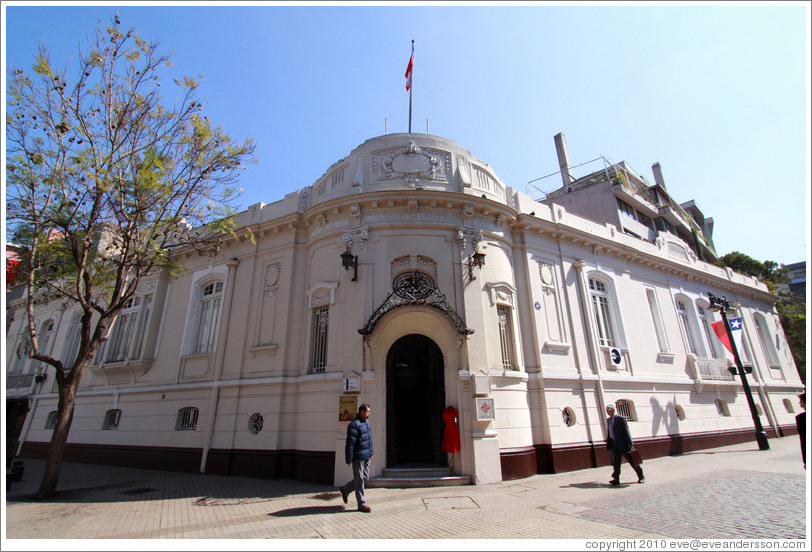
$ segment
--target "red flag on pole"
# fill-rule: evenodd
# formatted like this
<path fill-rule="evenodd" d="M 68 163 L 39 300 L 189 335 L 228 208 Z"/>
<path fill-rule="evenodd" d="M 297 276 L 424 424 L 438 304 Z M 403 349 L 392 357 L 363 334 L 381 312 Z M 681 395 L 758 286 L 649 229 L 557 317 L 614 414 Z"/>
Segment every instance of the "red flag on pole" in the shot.
<path fill-rule="evenodd" d="M 724 321 L 719 321 L 711 324 L 714 332 L 719 339 L 730 353 L 733 354 L 733 350 L 725 327 Z"/>
<path fill-rule="evenodd" d="M 412 73 L 414 61 L 414 44 L 412 41 L 412 46 L 411 55 L 410 59 L 408 63 L 405 75 L 406 79 L 406 91 L 410 90 L 412 82 Z"/>

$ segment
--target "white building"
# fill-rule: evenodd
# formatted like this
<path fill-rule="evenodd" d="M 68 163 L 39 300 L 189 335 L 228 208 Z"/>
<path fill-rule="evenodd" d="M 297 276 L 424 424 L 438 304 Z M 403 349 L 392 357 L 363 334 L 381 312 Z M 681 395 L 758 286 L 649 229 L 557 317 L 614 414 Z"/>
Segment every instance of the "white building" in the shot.
<path fill-rule="evenodd" d="M 255 204 L 239 215 L 256 240 L 241 232 L 214 256 L 188 250 L 175 253 L 187 270 L 176 278 L 157 276 L 146 282 L 116 324 L 80 390 L 65 459 L 272 478 L 286 477 L 328 484 L 344 483 L 351 476 L 343 458 L 346 418 L 361 403 L 371 404 L 375 455 L 371 474 L 382 485 L 391 468 L 407 466 L 442 467 L 465 482 L 484 483 L 606 464 L 604 405 L 612 402 L 630 421 L 631 432 L 646 458 L 755 439 L 752 418 L 741 384 L 709 324 L 719 317 L 709 309 L 707 291 L 728 298 L 743 319 L 746 359 L 754 368 L 748 378 L 767 435 L 794 434 L 795 396 L 803 388 L 765 285 L 699 259 L 715 258 L 708 222 L 693 205 L 677 209 L 660 181 L 648 192 L 639 177 L 600 184 L 600 196 L 578 191 L 585 183 L 564 179 L 573 189 L 540 202 L 504 184 L 488 165 L 451 140 L 424 134 L 390 134 L 368 140 L 330 168 L 314 184 L 270 204 Z M 21 455 L 44 455 L 57 404 L 52 369 L 25 358 L 23 299 L 9 303 L 18 309 L 7 335 L 7 402 L 29 411 L 18 427 Z M 70 306 L 48 303 L 37 308 L 42 348 L 66 359 L 75 354 L 77 317 Z M 458 408 L 462 450 L 452 455 L 440 451 L 445 406 Z M 651 219 L 625 217 L 619 199 Z"/>

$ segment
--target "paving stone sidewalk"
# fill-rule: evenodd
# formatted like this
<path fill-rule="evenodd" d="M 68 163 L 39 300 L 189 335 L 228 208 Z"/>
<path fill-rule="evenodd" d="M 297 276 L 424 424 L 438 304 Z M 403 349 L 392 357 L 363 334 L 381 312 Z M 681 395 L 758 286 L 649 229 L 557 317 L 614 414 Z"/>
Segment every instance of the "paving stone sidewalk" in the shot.
<path fill-rule="evenodd" d="M 56 498 L 36 503 L 29 499 L 38 486 L 44 465 L 42 460 L 26 459 L 24 478 L 5 492 L 3 550 L 26 548 L 26 539 L 646 539 L 808 539 L 808 481 L 801 462 L 797 436 L 770 439 L 771 450 L 759 451 L 755 442 L 644 461 L 646 484 L 637 484 L 633 470 L 624 462 L 620 487 L 608 486 L 611 468 L 604 467 L 484 485 L 406 489 L 371 488 L 368 492 L 372 513 L 356 513 L 352 496 L 346 508 L 336 488 L 287 480 L 266 480 L 137 469 L 64 462 Z M 59 541 L 45 541 L 42 549 L 59 548 Z"/>

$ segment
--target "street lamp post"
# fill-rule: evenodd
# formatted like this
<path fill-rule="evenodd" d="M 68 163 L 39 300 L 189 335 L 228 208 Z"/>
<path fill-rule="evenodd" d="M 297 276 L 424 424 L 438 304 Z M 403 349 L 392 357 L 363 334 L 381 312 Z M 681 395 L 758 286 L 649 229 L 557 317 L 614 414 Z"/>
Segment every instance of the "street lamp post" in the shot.
<path fill-rule="evenodd" d="M 760 450 L 767 450 L 770 448 L 767 436 L 760 421 L 760 420 L 746 375 L 740 359 L 737 346 L 728 320 L 726 311 L 730 309 L 730 304 L 724 296 L 718 297 L 709 292 L 708 293 L 711 310 L 719 311 L 722 317 L 728 339 L 729 340 L 737 371 L 740 377 L 748 403 L 756 431 L 755 435 Z"/>

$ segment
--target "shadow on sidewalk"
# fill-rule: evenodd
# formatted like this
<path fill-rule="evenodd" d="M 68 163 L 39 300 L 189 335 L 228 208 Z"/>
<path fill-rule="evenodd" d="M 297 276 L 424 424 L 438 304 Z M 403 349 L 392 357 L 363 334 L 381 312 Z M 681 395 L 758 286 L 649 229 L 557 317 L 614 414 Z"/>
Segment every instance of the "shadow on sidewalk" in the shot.
<path fill-rule="evenodd" d="M 335 506 L 315 506 L 291 508 L 269 513 L 268 516 L 281 517 L 290 517 L 336 513 L 352 512 L 355 511 L 346 509 L 342 506 L 339 505 Z"/>
<path fill-rule="evenodd" d="M 611 485 L 595 482 L 586 482 L 582 483 L 573 483 L 566 485 L 562 485 L 558 487 L 564 489 L 568 488 L 591 489 L 608 487 Z"/>
<path fill-rule="evenodd" d="M 307 495 L 324 500 L 319 494 L 328 495 L 326 486 L 285 479 L 267 479 L 167 471 L 74 462 L 63 462 L 59 481 L 55 495 L 41 503 L 118 503 L 138 501 L 158 501 L 183 498 L 197 499 L 193 504 L 198 507 L 217 506 L 235 506 L 256 502 L 262 502 L 293 495 Z M 5 498 L 7 503 L 30 502 L 38 489 L 44 472 L 44 460 L 25 458 L 26 472 L 22 481 L 13 483 L 6 491 Z"/>

